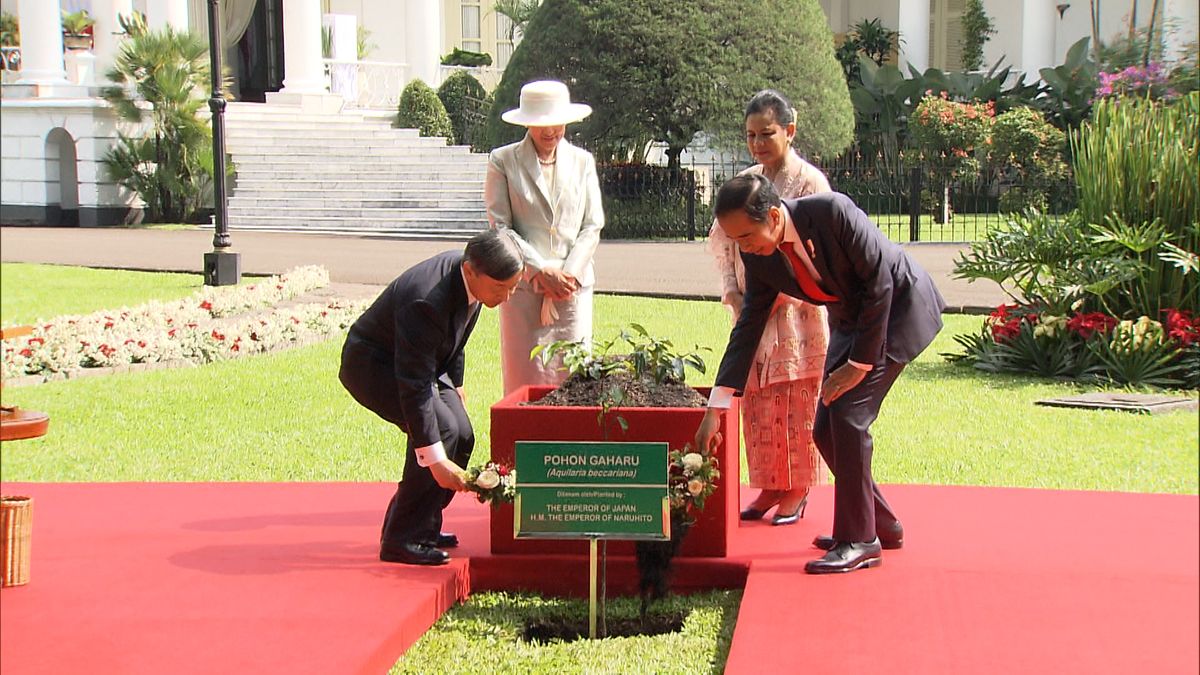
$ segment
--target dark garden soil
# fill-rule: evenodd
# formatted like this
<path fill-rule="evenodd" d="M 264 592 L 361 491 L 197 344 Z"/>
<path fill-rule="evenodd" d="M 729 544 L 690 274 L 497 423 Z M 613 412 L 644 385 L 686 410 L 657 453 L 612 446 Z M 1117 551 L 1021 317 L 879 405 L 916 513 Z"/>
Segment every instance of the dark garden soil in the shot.
<path fill-rule="evenodd" d="M 582 378 L 577 375 L 570 376 L 563 384 L 540 399 L 527 404 L 536 405 L 593 407 L 610 398 L 615 386 L 623 391 L 624 400 L 614 404 L 614 408 L 647 407 L 704 407 L 708 404 L 705 398 L 686 384 L 675 381 L 668 381 L 660 384 L 647 377 L 634 380 L 629 374 L 613 374 L 598 380 Z"/>
<path fill-rule="evenodd" d="M 589 638 L 589 618 L 585 617 L 560 617 L 531 620 L 526 624 L 521 637 L 527 642 L 548 642 L 552 640 L 572 641 Z M 650 614 L 644 622 L 637 618 L 607 619 L 607 637 L 652 636 L 680 632 L 683 626 L 685 615 L 680 613 L 666 615 Z"/>

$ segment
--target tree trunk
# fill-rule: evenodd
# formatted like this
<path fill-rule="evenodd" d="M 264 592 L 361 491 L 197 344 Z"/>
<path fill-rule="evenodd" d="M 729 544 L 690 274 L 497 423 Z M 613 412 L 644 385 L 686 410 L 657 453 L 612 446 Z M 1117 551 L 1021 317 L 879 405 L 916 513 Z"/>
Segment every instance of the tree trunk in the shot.
<path fill-rule="evenodd" d="M 686 148 L 686 146 L 669 146 L 666 151 L 667 161 L 668 159 L 667 168 L 678 171 L 681 167 L 681 154 Z"/>

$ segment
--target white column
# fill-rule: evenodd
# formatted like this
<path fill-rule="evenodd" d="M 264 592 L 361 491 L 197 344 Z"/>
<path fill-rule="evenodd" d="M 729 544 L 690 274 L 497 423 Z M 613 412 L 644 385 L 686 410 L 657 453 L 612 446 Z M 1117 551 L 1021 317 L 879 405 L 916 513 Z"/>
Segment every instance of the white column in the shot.
<path fill-rule="evenodd" d="M 326 94 L 321 47 L 321 0 L 284 0 L 283 7 L 284 57 L 284 76 L 282 94 Z"/>
<path fill-rule="evenodd" d="M 64 62 L 60 1 L 56 0 L 18 0 L 19 31 L 22 37 L 21 44 L 22 65 L 18 84 L 67 84 Z"/>
<path fill-rule="evenodd" d="M 406 53 L 406 61 L 408 65 L 408 80 L 418 78 L 432 87 L 437 88 L 441 51 L 442 30 L 439 2 L 428 0 L 408 0 L 406 7 L 407 18 L 405 35 Z"/>
<path fill-rule="evenodd" d="M 1161 12 L 1168 30 L 1164 36 L 1165 48 L 1165 57 L 1167 61 L 1177 61 L 1183 57 L 1188 41 L 1196 39 L 1200 25 L 1200 8 L 1194 0 L 1165 0 Z M 1170 30 L 1173 25 L 1176 30 Z"/>
<path fill-rule="evenodd" d="M 99 84 L 105 83 L 105 75 L 115 62 L 123 38 L 118 17 L 132 15 L 132 0 L 92 0 L 92 11 L 96 22 L 94 28 L 94 45 L 96 80 Z"/>
<path fill-rule="evenodd" d="M 188 30 L 189 23 L 188 12 L 188 0 L 147 0 L 147 25 L 152 30 L 160 30 L 168 26 L 180 32 Z"/>
<path fill-rule="evenodd" d="M 897 28 L 901 35 L 901 52 L 899 56 L 900 68 L 907 73 L 907 65 L 911 65 L 923 73 L 929 66 L 929 39 L 930 5 L 929 0 L 899 0 Z"/>
<path fill-rule="evenodd" d="M 1023 3 L 1021 32 L 1022 40 L 1019 69 L 1035 76 L 1042 68 L 1056 66 L 1055 52 L 1056 34 L 1059 17 L 1058 12 L 1053 3 L 1027 0 Z"/>

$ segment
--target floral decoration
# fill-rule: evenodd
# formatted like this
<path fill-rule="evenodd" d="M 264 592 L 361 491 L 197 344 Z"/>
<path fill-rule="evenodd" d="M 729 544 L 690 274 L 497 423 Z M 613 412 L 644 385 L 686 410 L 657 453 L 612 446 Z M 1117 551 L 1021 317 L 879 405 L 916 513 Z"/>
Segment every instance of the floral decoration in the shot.
<path fill-rule="evenodd" d="M 1170 86 L 1170 74 L 1160 62 L 1151 62 L 1144 66 L 1133 65 L 1112 73 L 1098 72 L 1099 86 L 1095 91 L 1095 98 L 1141 96 L 1169 101 L 1179 96 L 1178 92 Z"/>
<path fill-rule="evenodd" d="M 101 311 L 85 315 L 61 316 L 36 326 L 30 335 L 4 342 L 3 374 L 5 378 L 29 375 L 48 376 L 82 368 L 113 367 L 132 364 L 179 361 L 199 364 L 267 351 L 332 334 L 346 328 L 365 308 L 366 302 L 307 303 L 288 307 L 276 306 L 329 283 L 328 271 L 316 266 L 299 268 L 248 285 L 205 288 L 188 298 L 172 302 L 150 302 L 136 307 Z"/>
<path fill-rule="evenodd" d="M 489 462 L 482 466 L 470 467 L 464 470 L 463 478 L 469 490 L 474 493 L 480 503 L 489 503 L 493 506 L 514 501 L 516 494 L 516 470 L 495 462 Z"/>
<path fill-rule="evenodd" d="M 693 522 L 698 513 L 703 510 L 705 501 L 716 488 L 715 480 L 720 476 L 717 459 L 707 453 L 697 452 L 688 444 L 681 449 L 671 450 L 668 456 L 669 479 L 668 484 L 669 499 L 672 515 L 684 522 Z"/>

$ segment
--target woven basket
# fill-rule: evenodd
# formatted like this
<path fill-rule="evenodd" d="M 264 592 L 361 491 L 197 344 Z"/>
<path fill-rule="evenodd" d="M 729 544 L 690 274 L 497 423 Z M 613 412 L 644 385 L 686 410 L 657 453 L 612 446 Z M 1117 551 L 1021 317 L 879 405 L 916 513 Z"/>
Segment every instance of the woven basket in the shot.
<path fill-rule="evenodd" d="M 32 520 L 32 498 L 23 496 L 2 496 L 0 500 L 0 526 L 2 526 L 2 539 L 0 539 L 0 562 L 3 566 L 2 587 L 23 585 L 29 582 L 30 555 Z"/>

